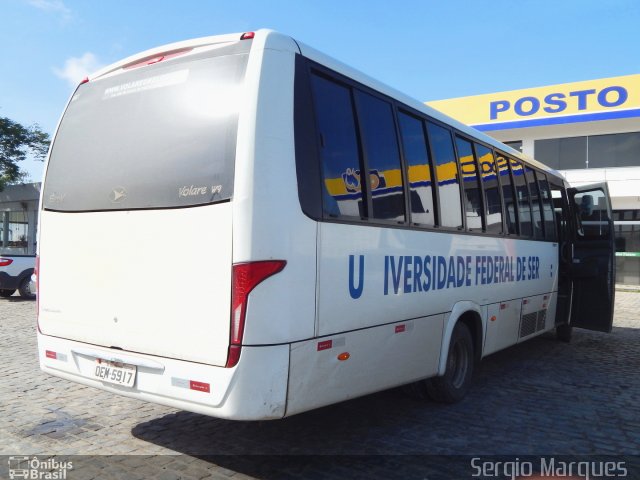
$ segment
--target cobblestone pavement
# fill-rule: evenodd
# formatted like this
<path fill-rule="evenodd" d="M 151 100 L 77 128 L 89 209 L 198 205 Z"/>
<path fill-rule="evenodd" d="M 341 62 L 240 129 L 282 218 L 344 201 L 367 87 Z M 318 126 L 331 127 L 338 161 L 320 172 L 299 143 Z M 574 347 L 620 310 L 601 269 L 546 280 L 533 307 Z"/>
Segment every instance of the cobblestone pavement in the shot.
<path fill-rule="evenodd" d="M 294 478 L 300 476 L 324 478 L 378 478 L 406 467 L 409 457 L 397 457 L 390 461 L 388 455 L 556 455 L 640 455 L 640 293 L 617 292 L 616 313 L 612 335 L 576 330 L 571 344 L 559 343 L 549 334 L 486 358 L 478 368 L 470 394 L 460 404 L 445 406 L 409 398 L 398 388 L 281 420 L 268 422 L 230 422 L 121 397 L 42 374 L 37 366 L 35 326 L 35 303 L 15 297 L 0 300 L 0 455 L 11 455 L 138 455 L 98 461 L 79 478 L 142 478 L 150 476 L 142 470 L 153 464 L 153 475 L 166 480 L 174 478 Z"/>

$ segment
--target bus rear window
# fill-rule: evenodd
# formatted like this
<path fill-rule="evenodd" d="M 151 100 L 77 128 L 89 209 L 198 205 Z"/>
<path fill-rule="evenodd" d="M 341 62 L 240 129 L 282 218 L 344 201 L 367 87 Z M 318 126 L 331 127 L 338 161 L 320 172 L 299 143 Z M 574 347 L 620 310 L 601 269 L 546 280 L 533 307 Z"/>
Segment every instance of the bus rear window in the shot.
<path fill-rule="evenodd" d="M 216 56 L 200 55 L 132 70 L 80 86 L 68 106 L 55 139 L 46 176 L 44 191 L 44 208 L 63 211 L 119 210 L 192 206 L 225 200 L 232 197 L 238 110 L 248 55 L 222 49 Z"/>

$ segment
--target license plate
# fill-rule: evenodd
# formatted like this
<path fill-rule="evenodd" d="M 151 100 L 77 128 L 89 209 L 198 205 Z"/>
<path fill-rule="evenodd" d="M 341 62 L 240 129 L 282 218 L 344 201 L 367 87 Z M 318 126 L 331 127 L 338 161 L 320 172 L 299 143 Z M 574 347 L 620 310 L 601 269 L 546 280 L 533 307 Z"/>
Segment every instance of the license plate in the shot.
<path fill-rule="evenodd" d="M 96 359 L 93 374 L 92 376 L 105 382 L 132 387 L 135 382 L 137 369 L 135 365 L 126 364 L 99 359 Z"/>

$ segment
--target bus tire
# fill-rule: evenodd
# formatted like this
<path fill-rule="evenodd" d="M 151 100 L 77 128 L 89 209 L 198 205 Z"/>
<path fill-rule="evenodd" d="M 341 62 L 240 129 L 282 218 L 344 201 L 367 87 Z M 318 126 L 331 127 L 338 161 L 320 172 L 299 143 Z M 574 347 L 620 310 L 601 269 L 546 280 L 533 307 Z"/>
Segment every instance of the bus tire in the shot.
<path fill-rule="evenodd" d="M 572 326 L 567 324 L 563 324 L 556 327 L 556 339 L 565 343 L 570 343 L 572 335 Z"/>
<path fill-rule="evenodd" d="M 463 399 L 470 387 L 474 368 L 474 353 L 473 340 L 470 331 L 466 324 L 458 322 L 454 328 L 450 342 L 445 373 L 443 376 L 430 378 L 426 383 L 426 389 L 429 396 L 435 401 L 443 403 L 456 403 Z"/>
<path fill-rule="evenodd" d="M 30 285 L 30 277 L 28 276 L 24 278 L 20 284 L 19 289 L 18 289 L 21 297 L 27 299 L 33 299 L 37 296 L 32 292 Z"/>
<path fill-rule="evenodd" d="M 0 289 L 0 297 L 10 297 L 14 294 L 16 290 L 14 289 Z"/>

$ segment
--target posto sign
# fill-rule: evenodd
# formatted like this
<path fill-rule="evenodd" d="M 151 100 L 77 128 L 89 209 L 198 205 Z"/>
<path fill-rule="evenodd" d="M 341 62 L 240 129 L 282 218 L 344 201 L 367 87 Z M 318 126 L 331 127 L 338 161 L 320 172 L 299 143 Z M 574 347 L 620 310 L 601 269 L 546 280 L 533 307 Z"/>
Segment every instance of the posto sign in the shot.
<path fill-rule="evenodd" d="M 504 100 L 498 100 L 490 102 L 490 120 L 500 120 L 500 114 L 509 112 L 521 117 L 527 117 L 542 112 L 553 114 L 561 113 L 568 109 L 572 111 L 583 111 L 592 109 L 598 105 L 604 108 L 618 107 L 624 104 L 629 96 L 627 89 L 621 86 L 612 85 L 601 89 L 589 89 L 572 91 L 567 94 L 563 93 L 551 93 L 543 97 L 531 96 L 524 96 L 514 101 Z"/>

